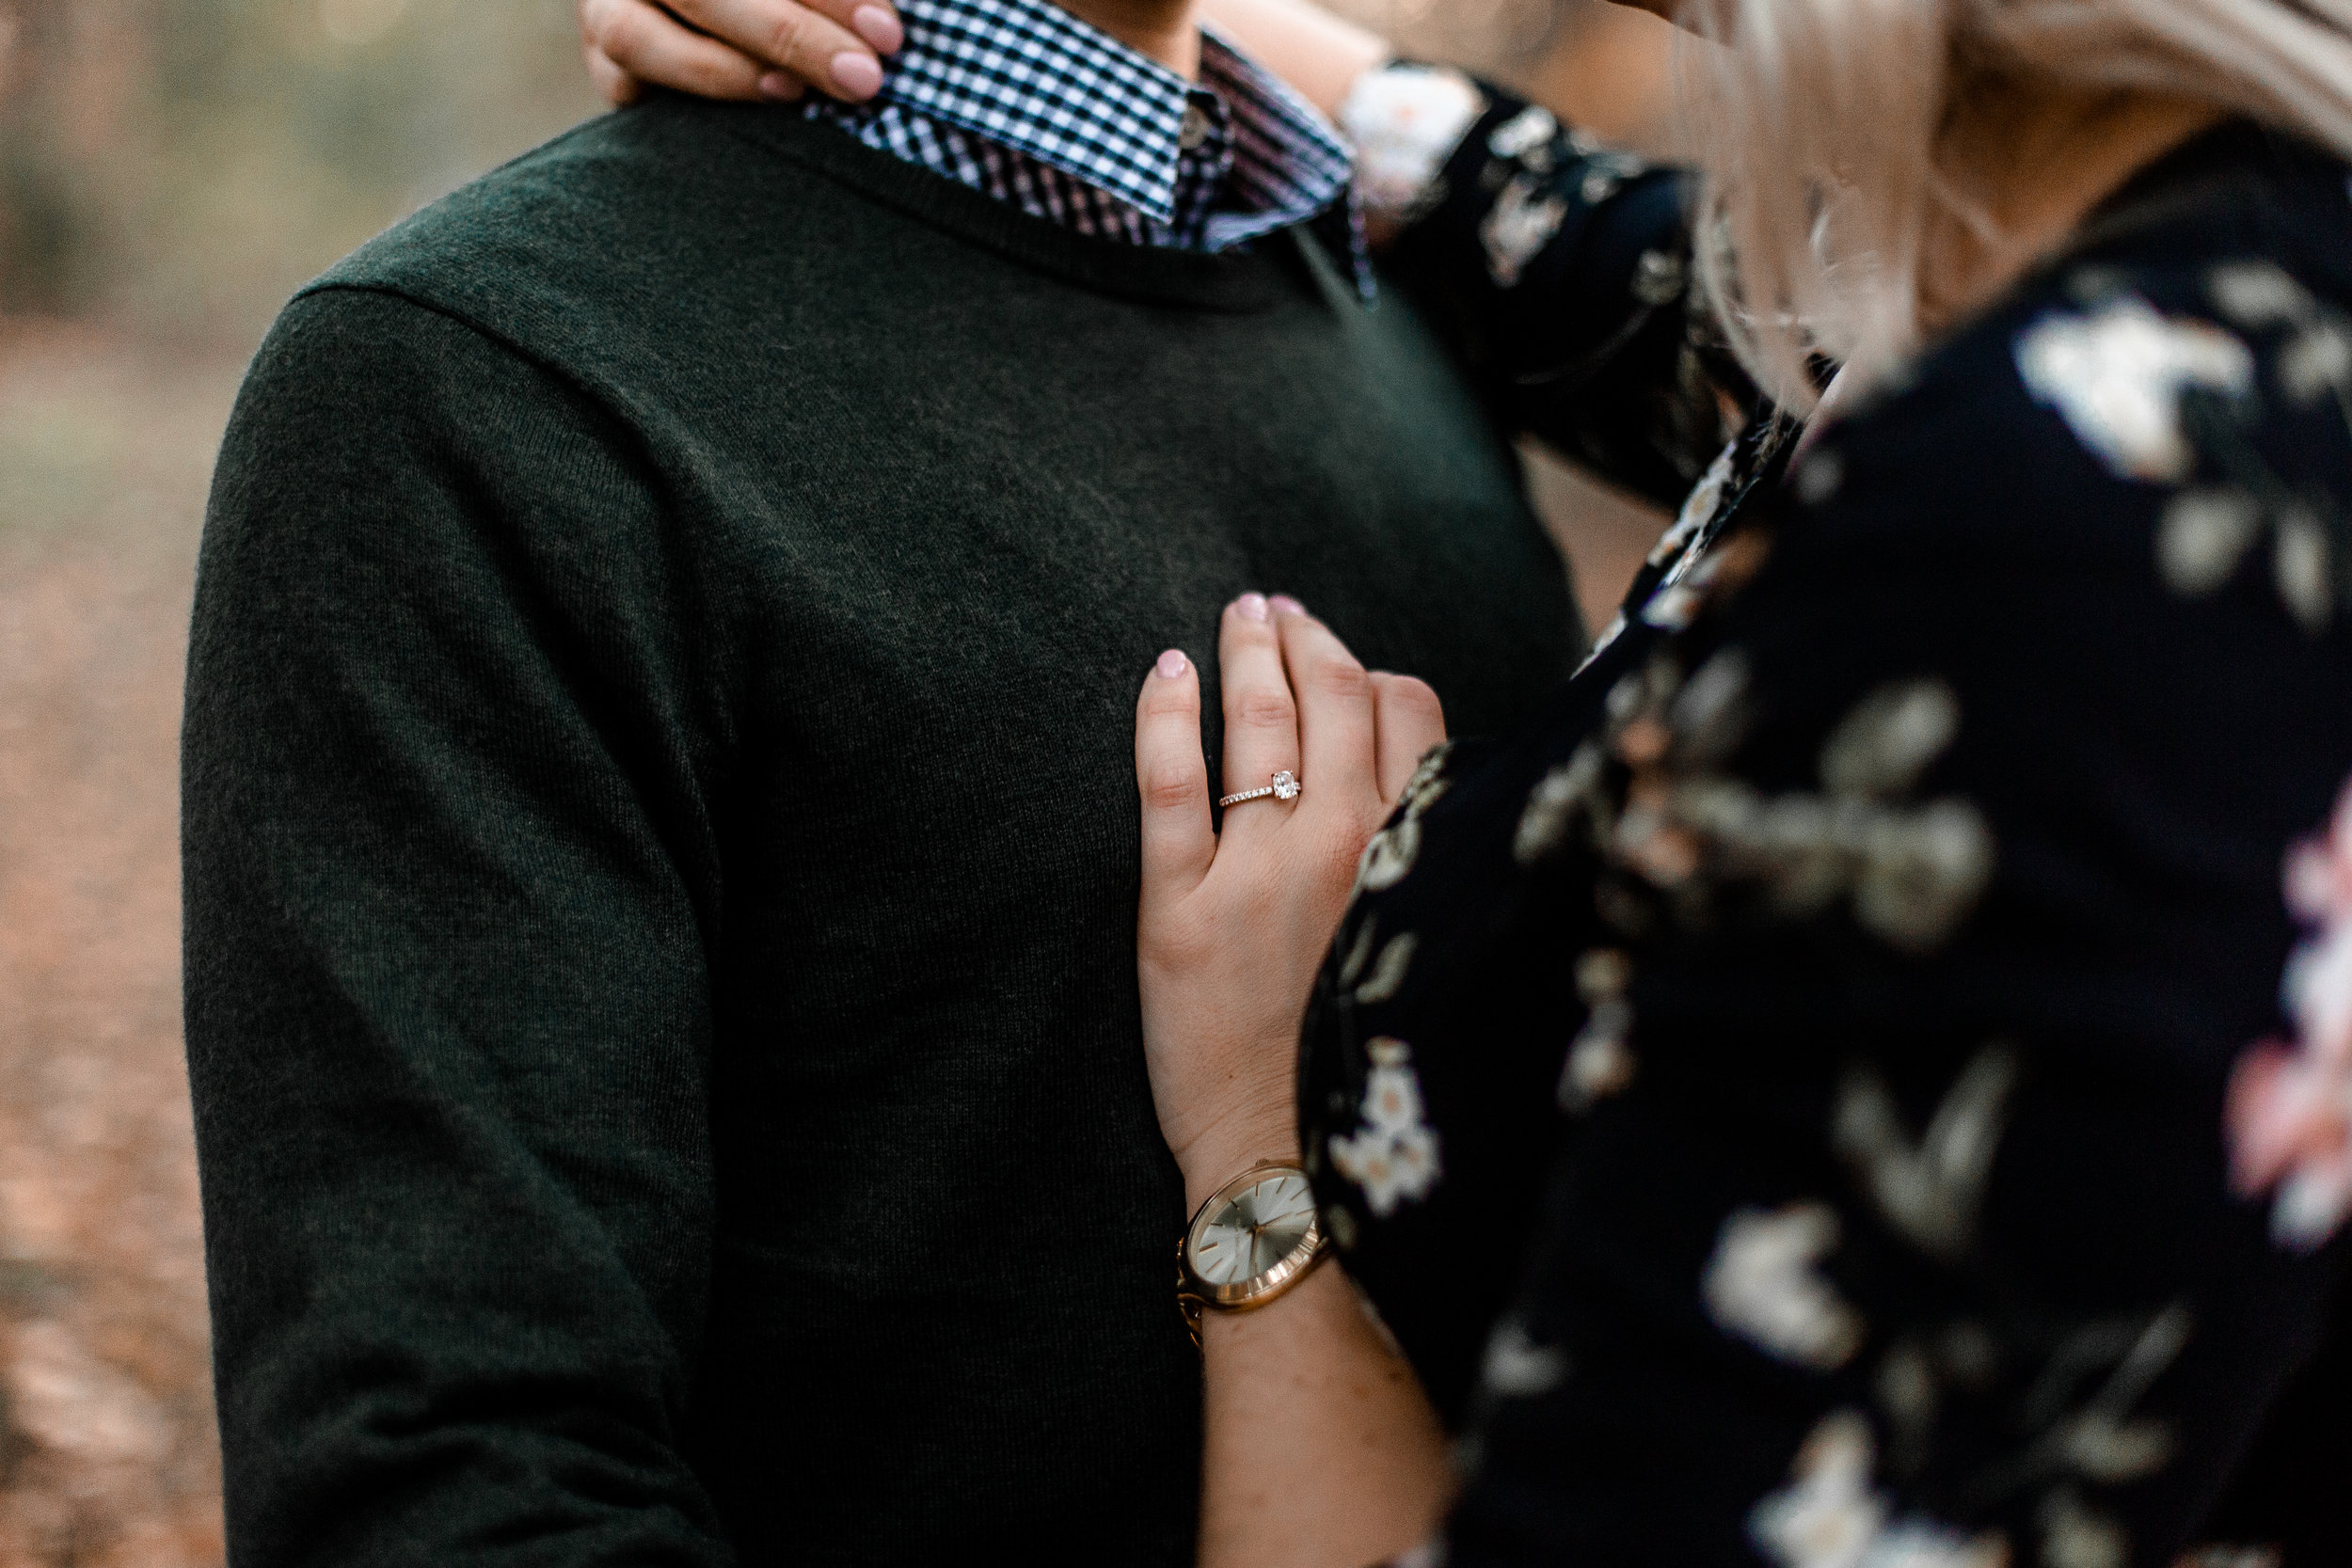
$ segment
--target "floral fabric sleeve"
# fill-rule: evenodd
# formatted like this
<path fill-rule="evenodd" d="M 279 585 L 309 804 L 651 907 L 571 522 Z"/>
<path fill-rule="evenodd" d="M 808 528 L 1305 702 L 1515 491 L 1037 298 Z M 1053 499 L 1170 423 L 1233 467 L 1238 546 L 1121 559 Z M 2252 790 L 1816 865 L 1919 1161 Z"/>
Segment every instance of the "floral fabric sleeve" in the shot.
<path fill-rule="evenodd" d="M 2352 1191 L 2351 805 L 2335 804 L 2352 758 L 2352 576 L 2342 570 L 2352 453 L 2352 361 L 2312 362 L 2316 298 L 2275 274 L 2254 308 L 2244 265 L 2078 270 L 1923 369 L 1916 388 L 1823 439 L 1776 502 L 1737 536 L 1688 632 L 1620 680 L 1568 799 L 1530 802 L 1554 835 L 1594 845 L 1604 935 L 1578 962 L 1607 976 L 1563 1066 L 1566 1141 L 1519 1302 L 1495 1335 L 1470 1429 L 1481 1465 L 1455 1524 L 1451 1561 L 1757 1561 L 1778 1568 L 2162 1568 L 2195 1542 L 2244 1452 L 2332 1323 Z M 1963 427 L 2010 460 L 1981 466 L 1948 439 Z"/>
<path fill-rule="evenodd" d="M 2265 273 L 2244 257 L 2245 214 L 2171 230 L 2153 257 L 2122 241 L 2037 278 L 1753 494 L 1682 583 L 1565 694 L 1542 736 L 1439 758 L 1375 844 L 1319 996 L 1300 1087 L 1310 1162 L 1331 1234 L 1462 1439 L 1468 1479 L 1443 1560 L 1465 1564 L 1673 1562 L 1720 1568 L 2332 1568 L 2343 1561 L 2352 1358 L 2343 1277 L 2352 1227 L 2352 352 L 2341 165 L 2244 176 L 2245 142 L 2220 142 L 2201 187 L 2264 205 L 2263 231 L 2326 239 Z M 1500 1298 L 1473 1368 L 1448 1361 L 1464 1308 Z M 1514 1226 L 1522 1243 L 1507 1288 L 1485 1275 L 1493 1235 Z"/>
<path fill-rule="evenodd" d="M 1604 148 L 1540 108 L 1450 70 L 1404 65 L 1367 74 L 1343 109 L 1343 126 L 1359 145 L 1359 190 L 1372 217 L 1403 225 L 1390 265 L 1462 356 L 1501 421 L 1535 436 L 1608 480 L 1670 506 L 1677 503 L 1752 410 L 1753 391 L 1692 309 L 1684 173 Z"/>

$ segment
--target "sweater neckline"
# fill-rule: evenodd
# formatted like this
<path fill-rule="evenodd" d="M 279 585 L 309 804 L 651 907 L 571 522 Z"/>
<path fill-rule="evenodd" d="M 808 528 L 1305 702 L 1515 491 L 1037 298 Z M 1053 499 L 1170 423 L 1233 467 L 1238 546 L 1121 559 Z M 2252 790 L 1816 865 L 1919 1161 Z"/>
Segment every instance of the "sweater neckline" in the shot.
<path fill-rule="evenodd" d="M 1285 252 L 1313 241 L 1295 228 L 1279 232 L 1254 250 L 1214 254 L 1129 244 L 1070 231 L 977 191 L 869 147 L 833 125 L 805 119 L 789 106 L 706 103 L 667 94 L 630 112 L 708 114 L 737 137 L 824 176 L 867 198 L 995 253 L 1089 290 L 1118 297 L 1220 313 L 1250 313 L 1272 309 L 1282 288 Z"/>

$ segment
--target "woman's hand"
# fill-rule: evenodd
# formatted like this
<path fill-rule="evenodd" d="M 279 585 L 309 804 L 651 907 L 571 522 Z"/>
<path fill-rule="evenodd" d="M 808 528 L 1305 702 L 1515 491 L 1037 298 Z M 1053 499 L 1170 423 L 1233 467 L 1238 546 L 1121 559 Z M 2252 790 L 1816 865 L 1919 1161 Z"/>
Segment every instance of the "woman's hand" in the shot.
<path fill-rule="evenodd" d="M 1211 827 L 1211 787 L 1200 741 L 1200 682 L 1192 663 L 1177 651 L 1162 655 L 1137 703 L 1136 764 L 1142 813 L 1142 877 L 1137 945 L 1147 1061 L 1162 1129 L 1184 1176 L 1190 1207 L 1253 1163 L 1297 1156 L 1294 1087 L 1298 1031 L 1305 1004 L 1344 908 L 1362 847 L 1390 814 L 1419 759 L 1445 735 L 1437 694 L 1419 679 L 1366 671 L 1337 638 L 1293 600 L 1247 594 L 1226 610 L 1219 633 L 1225 725 L 1224 778 L 1216 796 L 1257 788 L 1287 770 L 1304 786 L 1294 802 L 1267 797 L 1228 808 L 1221 838 Z"/>
<path fill-rule="evenodd" d="M 879 55 L 896 53 L 903 44 L 903 30 L 896 10 L 883 0 L 579 0 L 586 66 L 598 89 L 616 106 L 634 102 L 647 86 L 666 87 L 702 97 L 734 100 L 798 100 L 808 86 L 844 102 L 863 102 L 877 93 L 883 80 Z"/>

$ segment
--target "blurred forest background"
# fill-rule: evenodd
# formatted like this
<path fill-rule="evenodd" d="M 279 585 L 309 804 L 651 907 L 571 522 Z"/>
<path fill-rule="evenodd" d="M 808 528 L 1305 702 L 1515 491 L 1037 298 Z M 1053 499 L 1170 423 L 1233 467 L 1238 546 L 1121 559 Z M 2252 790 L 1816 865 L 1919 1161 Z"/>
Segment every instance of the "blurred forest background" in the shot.
<path fill-rule="evenodd" d="M 246 358 L 291 290 L 388 223 L 600 108 L 580 67 L 572 0 L 0 0 L 0 1568 L 200 1568 L 222 1560 L 194 1158 L 179 1031 L 176 730 L 193 562 L 213 453 Z M 1656 147 L 1666 98 L 1659 27 L 1593 0 L 1353 0 L 1340 6 L 1421 53 L 1494 71 L 1618 141 Z M 1587 607 L 1611 602 L 1659 524 L 1542 465 L 1536 488 L 1581 570 Z"/>

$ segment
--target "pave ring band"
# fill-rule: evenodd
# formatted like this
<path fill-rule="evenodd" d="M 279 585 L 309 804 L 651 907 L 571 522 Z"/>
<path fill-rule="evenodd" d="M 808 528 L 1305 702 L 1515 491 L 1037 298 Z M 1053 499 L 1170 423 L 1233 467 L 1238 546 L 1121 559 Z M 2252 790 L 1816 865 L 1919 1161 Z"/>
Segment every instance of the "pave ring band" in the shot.
<path fill-rule="evenodd" d="M 1291 771 L 1285 770 L 1274 773 L 1269 784 L 1220 798 L 1216 803 L 1219 809 L 1242 802 L 1270 797 L 1288 801 L 1297 798 L 1304 786 Z"/>

